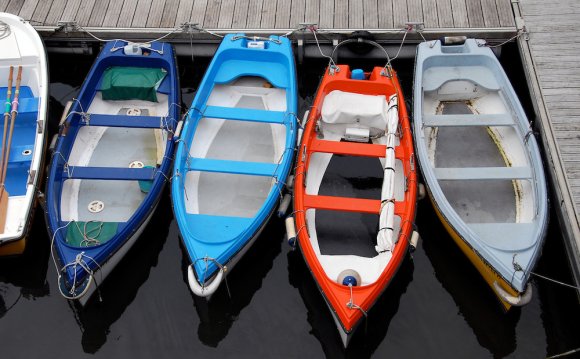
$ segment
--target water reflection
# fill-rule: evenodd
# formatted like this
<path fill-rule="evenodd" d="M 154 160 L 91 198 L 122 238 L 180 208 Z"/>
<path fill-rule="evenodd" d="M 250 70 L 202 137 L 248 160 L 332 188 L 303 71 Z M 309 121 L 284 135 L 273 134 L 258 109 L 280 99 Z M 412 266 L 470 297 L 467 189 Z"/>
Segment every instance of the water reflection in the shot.
<path fill-rule="evenodd" d="M 48 243 L 42 239 L 46 238 L 44 223 L 42 216 L 42 210 L 39 206 L 38 213 L 34 218 L 31 231 L 30 232 L 25 251 L 22 255 L 13 257 L 0 257 L 0 318 L 3 317 L 23 299 L 30 300 L 34 300 L 48 295 L 50 290 L 46 277 L 48 266 L 47 260 L 49 251 Z"/>
<path fill-rule="evenodd" d="M 136 297 L 140 287 L 146 282 L 149 277 L 151 269 L 157 265 L 159 255 L 167 239 L 173 217 L 171 211 L 161 210 L 155 212 L 143 233 L 131 249 L 120 262 L 104 283 L 99 286 L 99 292 L 92 297 L 84 308 L 77 303 L 69 301 L 69 305 L 74 314 L 82 334 L 81 342 L 83 350 L 87 353 L 94 354 L 106 343 L 110 328 L 122 315 Z M 158 208 L 170 208 L 170 200 L 167 188 L 161 196 Z M 101 295 L 102 302 L 98 300 Z"/>
<path fill-rule="evenodd" d="M 307 310 L 307 319 L 312 329 L 310 333 L 316 337 L 320 343 L 327 358 L 368 358 L 372 355 L 387 335 L 391 321 L 398 311 L 401 298 L 406 291 L 413 278 L 414 264 L 408 255 L 405 259 L 393 280 L 369 312 L 368 317 L 357 329 L 347 349 L 344 348 L 331 313 L 299 250 L 287 253 L 289 280 L 290 284 L 299 290 Z"/>
<path fill-rule="evenodd" d="M 260 290 L 264 279 L 273 266 L 275 258 L 280 254 L 283 235 L 283 225 L 280 219 L 273 217 L 258 239 L 227 276 L 227 287 L 224 282 L 208 301 L 191 294 L 200 320 L 198 331 L 198 336 L 201 342 L 210 347 L 217 347 L 226 336 L 243 309 L 249 305 L 256 292 Z M 187 287 L 187 268 L 190 263 L 189 258 L 182 244 L 182 266 L 183 280 Z"/>
<path fill-rule="evenodd" d="M 487 349 L 497 357 L 504 357 L 514 352 L 516 348 L 516 327 L 520 317 L 521 309 L 514 306 L 509 312 L 504 313 L 495 295 L 471 263 L 447 234 L 438 218 L 432 214 L 434 210 L 429 200 L 422 202 L 417 215 L 419 228 L 429 229 L 421 232 L 424 252 L 433 266 L 435 277 L 452 297 L 460 313 L 473 331 L 480 345 Z"/>

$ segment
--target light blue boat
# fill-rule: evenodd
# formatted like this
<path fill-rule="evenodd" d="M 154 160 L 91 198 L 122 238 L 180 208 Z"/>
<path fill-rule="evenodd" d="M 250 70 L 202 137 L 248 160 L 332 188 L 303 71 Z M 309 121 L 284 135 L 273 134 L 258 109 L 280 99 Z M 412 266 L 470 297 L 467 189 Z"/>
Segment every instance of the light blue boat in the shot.
<path fill-rule="evenodd" d="M 528 282 L 534 266 L 540 254 L 548 223 L 547 190 L 539 148 L 523 109 L 500 63 L 482 40 L 469 39 L 452 44 L 443 44 L 439 41 L 424 43 L 418 46 L 415 72 L 414 95 L 414 133 L 417 156 L 428 191 L 438 215 L 457 244 L 475 266 L 498 297 L 506 310 L 513 306 L 520 306 L 530 302 L 532 289 Z"/>
<path fill-rule="evenodd" d="M 174 210 L 184 243 L 192 263 L 188 269 L 188 279 L 191 290 L 198 296 L 207 297 L 214 293 L 223 279 L 226 269 L 231 269 L 251 245 L 267 222 L 282 194 L 292 164 L 298 127 L 296 122 L 297 100 L 296 75 L 290 40 L 284 37 L 251 38 L 241 34 L 230 34 L 223 39 L 199 87 L 182 130 L 176 154 L 172 185 L 172 197 Z"/>

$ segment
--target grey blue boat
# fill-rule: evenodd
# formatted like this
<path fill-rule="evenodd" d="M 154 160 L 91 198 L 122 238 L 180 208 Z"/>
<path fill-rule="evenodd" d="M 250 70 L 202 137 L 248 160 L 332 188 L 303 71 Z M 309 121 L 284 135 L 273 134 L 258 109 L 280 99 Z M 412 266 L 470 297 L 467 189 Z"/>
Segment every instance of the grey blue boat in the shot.
<path fill-rule="evenodd" d="M 548 221 L 548 198 L 541 156 L 529 122 L 510 82 L 497 58 L 483 40 L 460 39 L 450 44 L 446 41 L 425 42 L 418 46 L 415 71 L 414 106 L 414 133 L 417 156 L 428 192 L 439 217 L 454 240 L 494 291 L 505 309 L 527 304 L 533 295 L 529 281 L 531 272 L 540 255 Z"/>

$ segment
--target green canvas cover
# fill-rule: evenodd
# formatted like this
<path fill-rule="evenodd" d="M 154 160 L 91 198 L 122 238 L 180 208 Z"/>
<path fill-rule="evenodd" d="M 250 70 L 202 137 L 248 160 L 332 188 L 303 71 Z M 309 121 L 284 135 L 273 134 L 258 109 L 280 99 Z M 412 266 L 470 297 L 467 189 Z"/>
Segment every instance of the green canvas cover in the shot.
<path fill-rule="evenodd" d="M 166 70 L 159 68 L 125 67 L 110 67 L 105 70 L 101 86 L 102 98 L 105 100 L 132 100 L 134 99 L 154 102 L 158 102 L 156 94 L 157 89 L 166 75 Z"/>
<path fill-rule="evenodd" d="M 67 244 L 77 247 L 88 247 L 104 243 L 114 237 L 117 232 L 118 227 L 118 223 L 114 222 L 88 221 L 89 222 L 79 221 L 74 221 L 68 225 L 66 239 Z"/>

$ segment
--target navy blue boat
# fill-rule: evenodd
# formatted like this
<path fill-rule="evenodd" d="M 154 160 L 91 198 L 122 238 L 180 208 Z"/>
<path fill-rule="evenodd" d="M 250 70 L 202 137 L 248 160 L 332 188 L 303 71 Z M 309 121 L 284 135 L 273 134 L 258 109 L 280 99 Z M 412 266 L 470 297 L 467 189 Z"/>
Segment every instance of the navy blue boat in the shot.
<path fill-rule="evenodd" d="M 98 286 L 107 276 L 144 230 L 156 207 L 165 184 L 169 177 L 176 130 L 180 114 L 180 94 L 174 52 L 170 44 L 157 42 L 145 45 L 113 41 L 106 44 L 96 60 L 81 89 L 78 99 L 73 100 L 63 116 L 51 160 L 46 191 L 46 218 L 52 241 L 52 254 L 59 277 L 59 290 L 64 297 L 85 304 Z"/>

